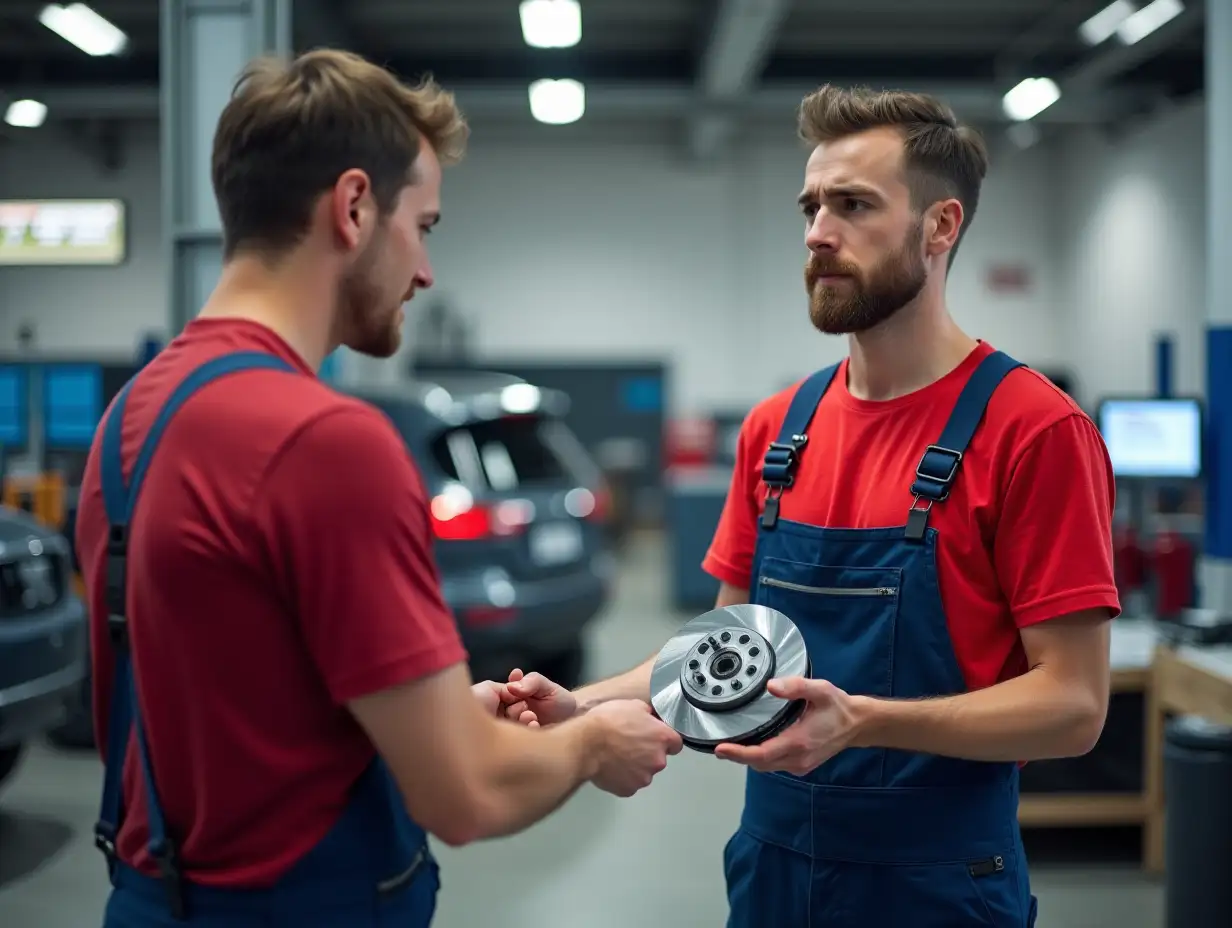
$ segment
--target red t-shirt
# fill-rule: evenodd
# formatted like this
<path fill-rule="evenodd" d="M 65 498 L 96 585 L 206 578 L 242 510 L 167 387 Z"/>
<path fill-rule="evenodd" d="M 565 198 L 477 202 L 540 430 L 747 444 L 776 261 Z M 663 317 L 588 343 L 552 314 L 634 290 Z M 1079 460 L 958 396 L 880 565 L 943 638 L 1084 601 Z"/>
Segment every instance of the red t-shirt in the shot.
<path fill-rule="evenodd" d="M 456 626 L 439 593 L 424 487 L 403 443 L 386 417 L 320 382 L 285 342 L 264 327 L 241 320 L 196 320 L 139 374 L 129 396 L 122 430 L 126 480 L 148 428 L 173 389 L 199 364 L 220 354 L 243 350 L 267 352 L 288 360 L 302 373 L 255 371 L 232 374 L 202 389 L 171 420 L 147 474 L 131 528 L 129 555 L 129 623 L 141 709 L 168 828 L 179 842 L 189 879 L 212 886 L 258 886 L 272 883 L 327 833 L 347 802 L 348 791 L 373 757 L 375 748 L 344 705 L 357 697 L 422 677 L 466 660 Z M 105 577 L 106 520 L 99 475 L 100 427 L 82 485 L 77 540 L 90 606 L 96 729 L 104 746 L 113 678 L 113 652 L 106 632 Z M 135 738 L 131 738 L 124 771 L 125 823 L 118 840 L 120 858 L 154 874 L 146 852 L 147 816 Z"/>
<path fill-rule="evenodd" d="M 938 530 L 938 579 L 956 654 L 970 690 L 987 687 L 1028 669 L 1017 629 L 1080 610 L 1107 609 L 1113 617 L 1121 609 L 1113 576 L 1111 534 L 1114 488 L 1110 462 L 1100 433 L 1078 406 L 1044 377 L 1028 368 L 1011 372 L 994 393 L 984 419 L 965 454 L 949 499 L 933 507 L 928 525 Z M 964 384 L 992 347 L 981 343 L 954 371 L 920 391 L 888 401 L 862 401 L 848 392 L 845 360 L 813 417 L 795 484 L 782 495 L 780 514 L 784 519 L 841 529 L 902 526 L 913 500 L 910 489 L 921 455 L 939 438 Z M 758 518 L 764 506 L 765 486 L 760 481 L 764 451 L 776 438 L 795 390 L 794 386 L 760 403 L 748 416 L 740 434 L 731 489 L 715 537 L 702 566 L 709 574 L 738 588 L 749 588 Z"/>

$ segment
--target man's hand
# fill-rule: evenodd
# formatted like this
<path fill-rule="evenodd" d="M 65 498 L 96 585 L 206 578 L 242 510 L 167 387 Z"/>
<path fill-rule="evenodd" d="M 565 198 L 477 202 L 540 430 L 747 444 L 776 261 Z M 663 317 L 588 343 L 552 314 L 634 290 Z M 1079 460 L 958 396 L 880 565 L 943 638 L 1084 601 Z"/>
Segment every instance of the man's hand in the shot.
<path fill-rule="evenodd" d="M 514 715 L 510 714 L 511 704 L 519 701 L 518 697 L 510 696 L 506 684 L 500 684 L 493 681 L 483 681 L 472 685 L 472 692 L 486 713 L 501 718 L 513 718 L 530 727 L 540 727 L 535 713 L 524 706 Z"/>
<path fill-rule="evenodd" d="M 716 757 L 741 763 L 763 772 L 781 771 L 801 776 L 807 774 L 844 749 L 853 745 L 857 730 L 857 718 L 852 697 L 827 681 L 797 677 L 769 680 L 767 690 L 774 695 L 789 700 L 806 700 L 807 704 L 800 718 L 779 735 L 757 746 L 742 746 L 734 744 L 719 744 L 715 750 Z"/>
<path fill-rule="evenodd" d="M 638 700 L 616 700 L 599 705 L 584 717 L 585 723 L 597 727 L 602 734 L 599 751 L 599 771 L 591 780 L 597 787 L 621 797 L 629 797 L 650 784 L 654 776 L 666 767 L 668 756 L 678 754 L 684 746 L 680 735 L 655 717 L 647 704 Z"/>
<path fill-rule="evenodd" d="M 514 669 L 510 674 L 508 681 L 503 688 L 507 694 L 501 698 L 506 702 L 505 715 L 526 724 L 535 723 L 545 725 L 550 725 L 569 720 L 577 711 L 577 701 L 571 692 L 538 673 L 525 674 L 519 669 Z"/>

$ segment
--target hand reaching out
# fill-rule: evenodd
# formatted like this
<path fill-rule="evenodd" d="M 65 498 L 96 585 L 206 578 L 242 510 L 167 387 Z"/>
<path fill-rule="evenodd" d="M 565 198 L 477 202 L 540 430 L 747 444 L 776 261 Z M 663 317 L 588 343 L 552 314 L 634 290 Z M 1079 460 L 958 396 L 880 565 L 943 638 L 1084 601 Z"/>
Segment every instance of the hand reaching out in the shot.
<path fill-rule="evenodd" d="M 487 680 L 473 684 L 472 692 L 487 714 L 500 718 L 513 718 L 530 727 L 540 727 L 534 712 L 522 706 L 515 717 L 510 715 L 511 704 L 520 701 L 518 697 L 510 695 L 506 685 Z"/>
<path fill-rule="evenodd" d="M 565 721 L 574 716 L 578 707 L 577 700 L 571 692 L 536 672 L 525 674 L 519 669 L 513 669 L 504 688 L 508 694 L 503 697 L 506 704 L 505 714 L 509 718 L 528 724 L 533 722 L 547 726 Z"/>

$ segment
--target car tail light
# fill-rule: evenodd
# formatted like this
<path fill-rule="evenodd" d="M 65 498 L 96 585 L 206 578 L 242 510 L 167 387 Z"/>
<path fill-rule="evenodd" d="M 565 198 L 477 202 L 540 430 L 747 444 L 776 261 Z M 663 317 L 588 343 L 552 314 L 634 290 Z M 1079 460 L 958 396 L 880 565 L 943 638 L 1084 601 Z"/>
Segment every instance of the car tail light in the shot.
<path fill-rule="evenodd" d="M 433 499 L 430 506 L 432 527 L 437 539 L 468 541 L 515 536 L 523 532 L 534 517 L 533 505 L 527 500 L 506 500 L 491 504 L 475 501 L 469 492 L 460 486 L 449 486 Z"/>

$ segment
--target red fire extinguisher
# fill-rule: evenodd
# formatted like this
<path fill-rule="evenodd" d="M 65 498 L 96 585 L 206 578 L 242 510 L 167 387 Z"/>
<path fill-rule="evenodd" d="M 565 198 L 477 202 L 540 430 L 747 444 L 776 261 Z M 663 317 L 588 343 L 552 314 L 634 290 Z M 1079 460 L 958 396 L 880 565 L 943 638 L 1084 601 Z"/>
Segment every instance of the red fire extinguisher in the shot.
<path fill-rule="evenodd" d="M 1165 530 L 1159 533 L 1154 540 L 1150 558 L 1155 581 L 1155 614 L 1161 618 L 1176 618 L 1186 608 L 1192 605 L 1194 578 L 1195 553 L 1192 545 L 1179 533 Z"/>

